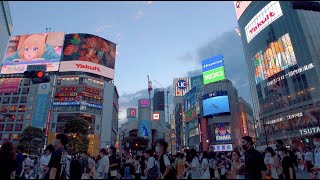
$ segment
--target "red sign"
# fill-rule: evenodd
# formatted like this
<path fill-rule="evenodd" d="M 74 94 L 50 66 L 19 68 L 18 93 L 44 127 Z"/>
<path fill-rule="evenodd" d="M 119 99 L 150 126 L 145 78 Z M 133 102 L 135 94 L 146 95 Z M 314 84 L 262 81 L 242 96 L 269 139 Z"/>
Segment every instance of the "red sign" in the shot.
<path fill-rule="evenodd" d="M 102 97 L 95 95 L 89 94 L 82 92 L 84 93 L 80 93 L 80 95 L 85 96 L 91 98 L 93 98 L 97 100 L 102 100 Z"/>
<path fill-rule="evenodd" d="M 77 87 L 60 87 L 60 92 L 59 90 L 60 93 L 67 92 L 77 92 Z"/>
<path fill-rule="evenodd" d="M 136 116 L 136 109 L 130 109 L 130 116 Z"/>
<path fill-rule="evenodd" d="M 160 120 L 160 113 L 156 112 L 154 112 L 152 116 L 152 120 Z"/>
<path fill-rule="evenodd" d="M 272 12 L 268 12 L 270 13 L 266 15 L 261 21 L 256 23 L 256 25 L 252 28 L 251 29 L 249 32 L 252 33 L 256 32 L 259 27 L 266 23 L 269 19 L 269 16 L 271 18 L 272 17 L 276 14 L 275 13 L 271 11 Z"/>
<path fill-rule="evenodd" d="M 21 79 L 22 78 L 9 78 L 7 79 L 0 79 L 0 93 L 18 93 L 19 86 Z"/>
<path fill-rule="evenodd" d="M 84 93 L 85 92 L 87 92 L 93 94 L 100 95 L 100 90 L 85 86 L 83 88 Z"/>
<path fill-rule="evenodd" d="M 55 97 L 54 101 L 57 102 L 71 102 L 80 101 L 81 100 L 80 96 L 75 96 L 77 97 Z"/>

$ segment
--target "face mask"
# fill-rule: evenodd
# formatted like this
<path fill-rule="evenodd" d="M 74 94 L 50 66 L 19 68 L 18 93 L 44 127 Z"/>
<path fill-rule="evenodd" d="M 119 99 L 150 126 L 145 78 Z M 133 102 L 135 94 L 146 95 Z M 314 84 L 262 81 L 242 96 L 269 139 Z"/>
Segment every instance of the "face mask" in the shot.
<path fill-rule="evenodd" d="M 320 147 L 320 142 L 314 142 L 316 141 L 313 142 L 316 147 Z"/>
<path fill-rule="evenodd" d="M 160 148 L 157 146 L 156 145 L 155 150 L 157 153 L 160 152 Z"/>
<path fill-rule="evenodd" d="M 235 156 L 232 156 L 232 160 L 236 161 L 240 158 L 239 157 Z"/>
<path fill-rule="evenodd" d="M 245 150 L 247 150 L 247 145 L 242 145 L 242 149 Z"/>

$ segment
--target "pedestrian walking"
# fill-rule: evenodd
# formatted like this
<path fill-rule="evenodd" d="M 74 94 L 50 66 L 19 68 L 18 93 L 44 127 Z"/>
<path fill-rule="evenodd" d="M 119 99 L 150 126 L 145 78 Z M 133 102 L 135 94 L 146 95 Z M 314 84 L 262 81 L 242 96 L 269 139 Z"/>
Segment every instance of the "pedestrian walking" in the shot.
<path fill-rule="evenodd" d="M 315 134 L 313 139 L 313 143 L 315 146 L 316 147 L 314 151 L 314 166 L 311 170 L 312 174 L 312 178 L 315 179 L 320 179 L 320 133 L 316 133 L 318 134 Z"/>
<path fill-rule="evenodd" d="M 244 136 L 241 140 L 242 148 L 245 152 L 244 154 L 245 160 L 245 175 L 246 179 L 265 179 L 266 177 L 265 171 L 267 170 L 267 169 L 264 163 L 264 160 L 260 152 L 258 151 L 253 147 L 254 143 L 252 137 L 248 136 Z"/>
<path fill-rule="evenodd" d="M 234 149 L 232 153 L 232 157 L 231 172 L 231 179 L 245 179 L 245 166 L 244 161 L 241 157 L 241 155 L 238 149 Z"/>
<path fill-rule="evenodd" d="M 200 173 L 200 164 L 198 155 L 196 150 L 194 148 L 190 150 L 190 154 L 192 158 L 191 167 L 190 174 L 191 172 L 191 178 L 194 179 L 200 179 L 201 174 Z"/>
<path fill-rule="evenodd" d="M 267 147 L 265 150 L 265 157 L 264 162 L 268 169 L 266 173 L 267 177 L 268 175 L 273 179 L 279 179 L 280 176 L 282 176 L 282 173 L 280 174 L 279 175 L 280 171 L 279 169 L 281 168 L 280 161 L 278 157 L 275 153 L 272 147 Z"/>
<path fill-rule="evenodd" d="M 209 156 L 207 152 L 205 151 L 204 151 L 200 153 L 200 160 L 201 164 L 200 167 L 201 179 L 210 179 L 209 163 Z"/>
<path fill-rule="evenodd" d="M 282 158 L 282 164 L 284 179 L 296 179 L 296 175 L 295 171 L 294 164 L 292 161 L 292 160 L 289 155 L 288 150 L 286 147 L 280 147 L 278 150 L 280 155 Z"/>
<path fill-rule="evenodd" d="M 157 143 L 156 147 L 156 151 L 158 155 L 158 160 L 160 167 L 161 178 L 164 179 L 176 179 L 176 175 L 174 168 L 172 168 L 171 162 L 167 153 L 168 143 L 165 141 L 161 140 Z"/>
<path fill-rule="evenodd" d="M 100 156 L 102 157 L 99 164 L 98 170 L 99 174 L 100 174 L 99 179 L 107 179 L 109 178 L 109 174 L 108 174 L 110 166 L 109 159 L 107 152 L 108 151 L 104 148 L 103 147 L 100 151 Z"/>
<path fill-rule="evenodd" d="M 17 166 L 16 165 L 16 154 L 12 143 L 10 142 L 5 142 L 1 145 L 0 152 L 0 179 L 15 179 L 15 171 Z"/>

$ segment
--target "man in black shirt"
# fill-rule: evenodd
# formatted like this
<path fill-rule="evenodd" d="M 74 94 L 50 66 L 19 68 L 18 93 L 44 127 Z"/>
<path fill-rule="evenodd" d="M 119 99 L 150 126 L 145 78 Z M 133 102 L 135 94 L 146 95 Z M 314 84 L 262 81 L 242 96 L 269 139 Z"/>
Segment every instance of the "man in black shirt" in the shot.
<path fill-rule="evenodd" d="M 61 176 L 61 170 L 66 170 L 64 169 L 66 168 L 62 169 L 62 165 L 66 166 L 66 161 L 65 159 L 65 163 L 61 158 L 65 150 L 65 147 L 68 143 L 68 137 L 64 134 L 58 134 L 57 133 L 56 138 L 52 143 L 52 144 L 55 148 L 51 156 L 51 158 L 48 165 L 49 169 L 49 179 L 61 179 L 61 177 L 64 173 L 63 171 Z"/>
<path fill-rule="evenodd" d="M 279 153 L 282 158 L 282 163 L 283 173 L 285 177 L 285 179 L 296 179 L 296 175 L 295 171 L 294 164 L 292 161 L 292 160 L 288 154 L 288 149 L 285 147 L 281 147 L 277 150 L 279 150 Z"/>
<path fill-rule="evenodd" d="M 253 145 L 254 144 L 253 140 L 250 136 L 246 136 L 241 139 L 241 141 L 242 147 L 245 152 L 244 154 L 245 158 L 245 179 L 266 179 L 266 175 L 265 172 L 267 169 L 264 163 L 264 158 L 263 158 L 261 153 L 254 148 Z"/>

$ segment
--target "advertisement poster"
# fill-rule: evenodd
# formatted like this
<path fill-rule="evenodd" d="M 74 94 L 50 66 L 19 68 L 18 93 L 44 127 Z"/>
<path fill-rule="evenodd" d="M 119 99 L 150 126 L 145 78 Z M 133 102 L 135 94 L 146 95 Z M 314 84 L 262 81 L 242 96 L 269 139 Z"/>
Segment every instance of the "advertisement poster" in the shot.
<path fill-rule="evenodd" d="M 61 59 L 62 48 L 64 39 L 64 32 L 49 32 L 51 33 L 35 34 L 14 36 L 10 37 L 10 41 L 2 65 L 1 74 L 9 74 L 24 73 L 26 70 L 28 65 L 47 65 L 47 71 L 58 71 L 60 59 Z"/>
<path fill-rule="evenodd" d="M 213 57 L 202 61 L 202 72 L 204 72 L 214 69 L 224 66 L 223 57 L 222 55 L 218 55 Z"/>
<path fill-rule="evenodd" d="M 203 76 L 201 73 L 201 75 L 193 77 L 190 78 L 191 86 L 190 88 L 193 89 L 191 88 L 197 87 L 198 92 L 199 91 L 203 91 L 204 87 L 203 80 Z"/>
<path fill-rule="evenodd" d="M 192 118 L 197 117 L 196 108 L 196 99 L 197 87 L 195 87 L 190 90 L 190 91 L 185 94 L 184 99 L 184 107 L 185 119 L 183 120 L 188 121 L 192 119 Z"/>
<path fill-rule="evenodd" d="M 83 61 L 90 62 L 104 66 L 109 68 L 114 69 L 115 65 L 116 48 L 116 44 L 97 36 L 89 34 L 78 33 L 76 34 L 66 34 L 64 43 L 62 61 Z"/>
<path fill-rule="evenodd" d="M 228 96 L 218 96 L 214 97 L 203 100 L 203 112 L 204 116 L 211 115 L 216 115 L 224 113 L 230 113 L 230 107 L 229 103 Z"/>
<path fill-rule="evenodd" d="M 294 50 L 289 34 L 287 33 L 274 42 L 271 42 L 265 49 L 258 52 L 253 59 L 254 65 L 256 70 L 255 71 L 255 76 L 256 84 L 257 84 L 274 75 L 296 64 L 297 64 L 296 56 L 295 55 Z"/>
<path fill-rule="evenodd" d="M 218 68 L 217 68 L 207 71 L 203 73 L 203 82 L 205 85 L 211 83 L 212 83 L 226 79 L 225 78 L 225 71 L 223 66 Z"/>
<path fill-rule="evenodd" d="M 232 135 L 230 123 L 226 122 L 221 122 L 223 123 L 215 123 L 210 125 L 209 127 L 210 129 L 209 134 L 212 140 L 213 139 L 214 139 L 216 143 L 231 143 L 232 141 Z"/>
<path fill-rule="evenodd" d="M 149 120 L 140 120 L 139 123 L 139 131 L 138 135 L 141 137 L 148 137 L 152 135 L 151 130 L 151 121 Z"/>
<path fill-rule="evenodd" d="M 175 78 L 173 83 L 174 91 L 174 96 L 184 96 L 190 89 L 190 78 Z"/>
<path fill-rule="evenodd" d="M 32 118 L 32 125 L 33 127 L 37 127 L 42 129 L 45 128 L 45 124 L 47 120 L 48 111 L 50 98 L 49 97 L 50 90 L 51 88 L 50 83 L 43 83 L 38 85 L 38 93 L 36 97 L 35 105 L 34 110 L 34 114 Z"/>
<path fill-rule="evenodd" d="M 12 78 L 4 79 L 6 78 L 1 78 L 0 81 L 0 93 L 18 93 L 19 86 L 20 84 L 21 78 Z"/>

